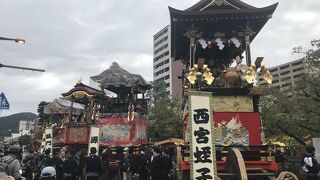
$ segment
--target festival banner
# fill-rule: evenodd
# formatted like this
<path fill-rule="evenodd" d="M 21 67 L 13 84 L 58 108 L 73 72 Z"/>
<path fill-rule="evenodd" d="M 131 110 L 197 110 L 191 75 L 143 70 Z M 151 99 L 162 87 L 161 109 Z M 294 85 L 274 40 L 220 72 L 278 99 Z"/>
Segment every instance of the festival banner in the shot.
<path fill-rule="evenodd" d="M 117 146 L 134 146 L 146 143 L 147 142 L 146 129 L 147 126 L 146 119 L 138 118 L 134 118 L 136 119 L 132 121 L 128 121 L 126 117 L 108 117 L 104 118 L 99 118 L 98 123 L 100 129 L 99 136 L 100 136 L 100 140 L 99 144 L 102 146 L 114 147 Z"/>
<path fill-rule="evenodd" d="M 71 128 L 66 128 L 66 137 L 65 144 L 87 144 L 89 140 L 89 127 L 69 127 Z"/>
<path fill-rule="evenodd" d="M 190 175 L 191 179 L 216 179 L 217 174 L 215 153 L 214 138 L 214 134 L 210 101 L 211 93 L 199 92 L 190 92 L 189 98 L 190 106 L 190 118 L 189 116 L 190 131 L 189 135 L 191 136 L 190 141 L 191 139 L 190 164 Z"/>
<path fill-rule="evenodd" d="M 50 149 L 51 151 L 50 155 L 51 154 L 52 155 L 53 148 L 52 137 L 52 128 L 50 127 L 51 128 L 46 128 L 45 131 L 45 148 L 44 148 L 45 150 Z"/>
<path fill-rule="evenodd" d="M 44 153 L 45 149 L 45 143 L 46 139 L 45 138 L 45 133 L 44 131 L 42 138 L 41 144 L 40 153 Z"/>
<path fill-rule="evenodd" d="M 232 145 L 236 146 L 238 145 L 242 146 L 257 145 L 261 144 L 261 132 L 260 127 L 261 123 L 260 116 L 258 112 L 215 112 L 213 117 L 215 126 L 215 133 L 216 145 L 228 146 L 232 146 Z"/>
<path fill-rule="evenodd" d="M 232 145 L 237 146 L 237 145 L 244 146 L 257 145 L 261 144 L 261 130 L 260 132 L 261 121 L 260 116 L 258 112 L 215 112 L 213 116 L 214 127 L 215 131 L 214 130 L 215 136 L 215 144 L 219 146 L 228 146 Z M 189 126 L 186 118 L 183 122 L 185 124 L 184 133 L 184 137 L 185 143 L 190 142 L 188 135 L 190 133 L 187 128 Z"/>
<path fill-rule="evenodd" d="M 90 138 L 88 142 L 89 145 L 88 150 L 88 157 L 90 154 L 90 149 L 93 147 L 95 147 L 98 153 L 99 153 L 99 127 L 95 127 L 93 126 L 91 127 L 90 128 Z"/>

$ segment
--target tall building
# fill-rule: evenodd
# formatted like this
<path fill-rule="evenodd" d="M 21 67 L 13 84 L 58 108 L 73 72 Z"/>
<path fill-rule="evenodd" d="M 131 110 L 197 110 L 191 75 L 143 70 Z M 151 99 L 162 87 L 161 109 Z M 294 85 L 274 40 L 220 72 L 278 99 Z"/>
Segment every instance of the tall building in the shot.
<path fill-rule="evenodd" d="M 166 84 L 166 89 L 167 93 L 173 97 L 177 97 L 179 98 L 181 97 L 182 89 L 182 83 L 180 79 L 178 79 L 178 75 L 180 77 L 182 68 L 181 61 L 172 61 L 171 54 L 171 31 L 170 24 L 162 29 L 153 36 L 153 80 L 156 81 L 164 81 Z"/>
<path fill-rule="evenodd" d="M 271 85 L 271 86 L 276 87 L 282 89 L 288 88 L 289 87 L 295 85 L 295 81 L 304 74 L 305 70 L 304 69 L 304 59 L 301 59 L 293 61 L 283 64 L 270 68 L 269 69 L 270 72 L 273 77 L 273 81 Z M 267 84 L 265 80 L 263 80 L 262 75 L 258 76 L 257 85 L 265 85 Z"/>

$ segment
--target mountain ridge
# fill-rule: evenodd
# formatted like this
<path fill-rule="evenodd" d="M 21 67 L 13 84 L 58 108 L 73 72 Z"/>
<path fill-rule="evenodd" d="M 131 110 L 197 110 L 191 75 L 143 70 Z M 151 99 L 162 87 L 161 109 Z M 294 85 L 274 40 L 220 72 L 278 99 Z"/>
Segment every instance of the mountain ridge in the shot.
<path fill-rule="evenodd" d="M 19 122 L 22 120 L 32 120 L 38 117 L 37 116 L 37 115 L 33 113 L 29 112 L 22 112 L 20 113 L 16 113 L 11 115 L 0 117 L 0 136 L 10 136 L 11 132 L 7 131 L 9 130 L 13 130 L 13 132 L 18 132 L 19 126 Z"/>

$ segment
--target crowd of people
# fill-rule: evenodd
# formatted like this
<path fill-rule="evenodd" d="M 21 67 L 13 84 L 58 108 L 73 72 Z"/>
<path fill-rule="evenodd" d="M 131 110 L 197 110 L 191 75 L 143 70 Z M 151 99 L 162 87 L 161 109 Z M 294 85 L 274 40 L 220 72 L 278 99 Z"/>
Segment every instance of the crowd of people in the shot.
<path fill-rule="evenodd" d="M 53 155 L 51 155 L 51 150 L 47 150 L 43 153 L 34 152 L 33 150 L 29 150 L 28 154 L 24 158 L 19 160 L 18 156 L 21 156 L 21 151 L 9 148 L 6 152 L 4 156 L 0 158 L 0 180 L 2 178 L 19 180 L 23 177 L 27 180 L 133 180 L 137 179 L 142 180 L 169 180 L 174 179 L 172 173 L 172 160 L 167 149 L 163 149 L 156 147 L 151 147 L 141 148 L 133 153 L 132 149 L 126 147 L 115 153 L 109 149 L 105 149 L 98 154 L 96 148 L 92 147 L 88 156 L 85 151 L 72 149 L 71 147 L 63 147 L 54 151 Z"/>
<path fill-rule="evenodd" d="M 114 152 L 107 148 L 101 151 L 98 156 L 96 147 L 91 148 L 89 155 L 86 155 L 86 150 L 76 150 L 69 147 L 63 147 L 54 151 L 53 155 L 51 155 L 51 150 L 47 150 L 43 153 L 37 153 L 30 149 L 28 153 L 22 160 L 21 149 L 16 147 L 9 147 L 0 153 L 0 180 L 4 179 L 11 180 L 19 180 L 23 177 L 27 180 L 139 180 L 175 180 L 176 178 L 173 170 L 172 161 L 172 157 L 168 149 L 162 149 L 156 146 L 151 147 L 141 148 L 133 154 L 133 150 L 127 147 L 121 149 L 121 151 Z M 318 161 L 315 157 L 315 148 L 311 145 L 306 146 L 304 155 L 301 162 L 302 168 L 306 175 L 307 179 L 314 180 L 319 178 L 320 165 Z"/>

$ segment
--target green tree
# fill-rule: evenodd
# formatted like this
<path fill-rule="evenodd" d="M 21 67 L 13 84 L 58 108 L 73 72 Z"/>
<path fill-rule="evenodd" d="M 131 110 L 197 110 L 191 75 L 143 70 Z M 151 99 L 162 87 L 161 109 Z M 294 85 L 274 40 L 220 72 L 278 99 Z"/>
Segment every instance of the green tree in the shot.
<path fill-rule="evenodd" d="M 20 137 L 19 136 L 18 142 L 21 147 L 24 145 L 31 146 L 31 141 L 32 143 L 31 136 L 29 135 L 24 135 Z"/>
<path fill-rule="evenodd" d="M 49 104 L 49 102 L 43 101 L 41 101 L 38 106 L 37 113 L 38 113 L 39 121 L 40 123 L 44 123 L 47 119 L 48 121 L 49 116 L 48 115 L 44 113 L 44 107 Z"/>
<path fill-rule="evenodd" d="M 264 123 L 266 136 L 270 138 L 275 138 L 282 139 L 289 136 L 295 140 L 298 144 L 305 144 L 304 138 L 308 136 L 315 137 L 320 137 L 320 64 L 320 40 L 315 40 L 311 42 L 312 48 L 304 52 L 300 46 L 293 49 L 295 53 L 305 53 L 304 62 L 305 73 L 301 76 L 300 80 L 296 81 L 294 86 L 286 90 L 281 90 L 273 88 L 266 88 L 266 96 L 261 98 L 262 116 Z"/>
<path fill-rule="evenodd" d="M 181 106 L 180 102 L 176 99 L 172 98 L 172 99 L 167 95 L 165 81 L 157 81 L 153 83 L 153 88 L 147 93 L 149 98 L 148 107 L 149 111 L 148 116 L 149 121 L 148 132 L 149 137 L 153 142 L 170 138 L 174 137 L 178 138 L 182 138 L 182 113 Z"/>

